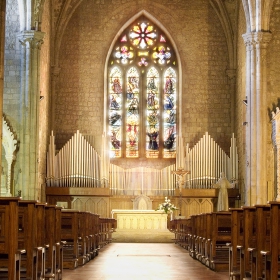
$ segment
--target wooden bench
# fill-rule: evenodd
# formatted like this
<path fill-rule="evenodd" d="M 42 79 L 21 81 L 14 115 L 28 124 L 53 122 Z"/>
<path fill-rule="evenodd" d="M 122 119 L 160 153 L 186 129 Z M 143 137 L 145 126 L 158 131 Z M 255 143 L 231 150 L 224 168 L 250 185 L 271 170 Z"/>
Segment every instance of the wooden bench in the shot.
<path fill-rule="evenodd" d="M 40 220 L 40 216 L 37 216 L 37 212 L 39 215 L 39 211 L 37 211 L 37 201 L 23 200 L 19 201 L 18 211 L 19 223 L 18 244 L 19 248 L 25 248 L 27 253 L 22 255 L 21 268 L 22 272 L 24 268 L 25 274 L 25 278 L 30 279 L 37 279 L 39 273 L 39 277 L 44 275 L 44 271 L 42 269 L 43 263 L 41 263 L 41 271 L 39 268 L 39 258 L 43 261 L 43 246 L 39 242 L 37 238 L 38 237 L 37 233 L 43 231 L 44 228 Z"/>
<path fill-rule="evenodd" d="M 236 246 L 239 251 L 240 265 L 240 279 L 242 279 L 246 277 L 250 277 L 251 263 L 250 253 L 248 249 L 256 246 L 256 208 L 253 206 L 244 206 L 242 207 L 243 211 L 243 219 L 244 223 L 243 228 L 244 232 L 243 233 L 243 240 L 242 244 Z"/>
<path fill-rule="evenodd" d="M 260 255 L 264 256 L 264 278 L 262 279 L 269 280 L 276 280 L 278 279 L 279 271 L 279 267 L 280 245 L 280 240 L 279 236 L 280 228 L 280 202 L 276 202 L 272 201 L 274 202 L 269 202 L 270 206 L 270 236 L 269 249 L 267 250 L 262 250 Z"/>
<path fill-rule="evenodd" d="M 249 274 L 251 279 L 262 279 L 264 275 L 264 261 L 262 256 L 261 251 L 266 251 L 270 250 L 270 229 L 271 225 L 270 212 L 270 205 L 255 205 L 256 211 L 256 239 L 255 246 L 247 248 L 250 254 L 251 264 Z"/>
<path fill-rule="evenodd" d="M 243 213 L 243 209 L 241 208 L 230 208 L 229 210 L 231 213 L 231 242 L 226 245 L 229 247 L 229 275 L 230 279 L 240 280 L 240 255 L 238 252 L 237 246 L 241 246 L 243 244 L 244 224 Z"/>
<path fill-rule="evenodd" d="M 60 217 L 61 208 L 54 205 L 45 205 L 45 229 L 46 227 L 45 238 L 46 249 L 45 258 L 45 279 L 60 279 L 62 276 L 62 270 L 58 261 L 59 255 L 60 254 L 61 238 L 59 235 L 59 230 L 61 222 L 61 215 Z"/>
<path fill-rule="evenodd" d="M 212 231 L 210 249 L 210 268 L 216 271 L 228 271 L 229 269 L 228 249 L 227 245 L 231 240 L 231 213 L 226 211 L 225 212 L 221 211 L 222 212 L 214 212 L 210 215 L 212 215 Z"/>
<path fill-rule="evenodd" d="M 209 266 L 210 258 L 211 239 L 212 233 L 212 217 L 211 213 L 206 213 L 204 216 L 203 222 L 204 226 L 203 239 L 204 239 L 203 244 L 203 254 L 201 262 L 206 265 Z"/>
<path fill-rule="evenodd" d="M 79 247 L 78 254 L 78 265 L 81 266 L 83 265 L 90 260 L 90 255 L 88 251 L 87 250 L 88 239 L 87 230 L 87 212 L 79 211 L 78 216 L 79 221 L 78 232 L 78 249 Z"/>
<path fill-rule="evenodd" d="M 62 209 L 61 218 L 61 239 L 67 242 L 64 246 L 63 255 L 63 267 L 66 268 L 73 269 L 77 267 L 78 266 L 79 246 L 79 228 L 80 224 L 79 217 L 79 211 L 74 210 L 70 209 Z"/>
<path fill-rule="evenodd" d="M 93 226 L 94 244 L 93 248 L 94 252 L 94 256 L 97 256 L 100 249 L 99 242 L 99 235 L 100 221 L 99 217 L 100 217 L 98 214 L 94 214 L 94 222 Z"/>
<path fill-rule="evenodd" d="M 0 271 L 7 275 L 8 280 L 13 280 L 15 279 L 20 280 L 21 275 L 20 271 L 21 263 L 21 255 L 26 252 L 23 248 L 19 249 L 18 246 L 18 234 L 19 230 L 18 205 L 20 198 L 0 198 L 0 266 L 1 270 Z"/>
<path fill-rule="evenodd" d="M 191 222 L 191 232 L 189 234 L 189 243 L 190 241 L 189 249 L 189 253 L 191 257 L 196 258 L 196 245 L 197 231 L 197 227 L 196 223 L 197 223 L 196 215 L 192 215 L 190 216 Z"/>

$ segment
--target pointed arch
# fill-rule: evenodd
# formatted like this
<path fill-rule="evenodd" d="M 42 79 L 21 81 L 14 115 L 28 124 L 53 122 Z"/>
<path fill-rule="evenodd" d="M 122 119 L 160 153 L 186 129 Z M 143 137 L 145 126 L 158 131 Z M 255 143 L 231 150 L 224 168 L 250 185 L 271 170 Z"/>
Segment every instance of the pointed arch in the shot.
<path fill-rule="evenodd" d="M 176 137 L 180 131 L 181 110 L 176 105 L 181 103 L 181 66 L 179 54 L 170 34 L 152 15 L 143 10 L 130 19 L 121 29 L 115 37 L 109 49 L 106 60 L 104 79 L 104 132 L 109 133 L 111 140 L 110 149 L 112 157 L 121 157 L 136 158 L 140 157 L 153 158 L 176 158 Z M 112 69 L 119 65 L 124 73 L 122 78 L 124 82 L 118 86 L 121 92 L 117 92 L 112 75 Z M 112 126 L 112 121 L 116 115 L 120 124 Z M 115 137 L 119 131 L 119 138 Z"/>
<path fill-rule="evenodd" d="M 110 46 L 106 57 L 104 70 L 104 115 L 103 113 L 104 119 L 103 118 L 104 128 L 104 133 L 108 132 L 107 112 L 108 96 L 108 88 L 107 84 L 108 76 L 108 68 L 110 56 L 117 41 L 119 37 L 125 29 L 142 16 L 146 17 L 149 20 L 161 28 L 168 38 L 177 58 L 177 63 L 178 75 L 177 79 L 178 83 L 178 91 L 177 95 L 178 99 L 178 117 L 177 115 L 178 121 L 178 136 L 181 136 L 181 126 L 182 112 L 181 107 L 182 101 L 181 103 L 182 97 L 182 75 L 181 77 L 182 69 L 180 55 L 177 47 L 170 33 L 161 22 L 152 15 L 145 10 L 142 10 L 136 14 L 132 17 L 126 22 L 115 36 Z"/>

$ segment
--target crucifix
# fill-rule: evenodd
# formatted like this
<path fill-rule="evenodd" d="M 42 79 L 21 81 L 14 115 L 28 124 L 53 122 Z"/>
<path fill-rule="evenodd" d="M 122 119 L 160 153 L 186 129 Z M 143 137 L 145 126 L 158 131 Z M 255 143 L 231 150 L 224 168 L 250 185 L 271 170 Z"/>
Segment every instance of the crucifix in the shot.
<path fill-rule="evenodd" d="M 181 216 L 182 200 L 182 189 L 184 185 L 185 181 L 183 177 L 187 174 L 190 174 L 190 171 L 185 170 L 181 167 L 178 167 L 178 169 L 174 171 L 171 172 L 171 174 L 175 174 L 177 178 L 177 180 L 176 180 L 178 184 L 179 188 L 180 197 L 179 198 L 179 216 Z"/>

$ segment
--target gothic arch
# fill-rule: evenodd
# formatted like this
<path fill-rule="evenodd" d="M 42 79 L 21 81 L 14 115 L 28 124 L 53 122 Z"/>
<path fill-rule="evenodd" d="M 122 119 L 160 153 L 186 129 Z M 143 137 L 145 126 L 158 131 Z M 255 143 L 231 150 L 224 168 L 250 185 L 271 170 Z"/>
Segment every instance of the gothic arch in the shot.
<path fill-rule="evenodd" d="M 236 48 L 234 44 L 235 42 L 234 38 L 234 34 L 229 16 L 226 10 L 224 2 L 220 0 L 211 0 L 210 2 L 218 17 L 220 21 L 225 34 L 227 44 L 229 60 L 229 69 L 235 69 L 236 67 Z"/>
<path fill-rule="evenodd" d="M 178 136 L 181 137 L 181 128 L 182 110 L 181 106 L 182 100 L 182 72 L 180 55 L 176 45 L 171 35 L 167 29 L 152 15 L 145 10 L 143 10 L 136 14 L 127 21 L 122 27 L 116 35 L 111 44 L 106 57 L 104 71 L 104 110 L 103 114 L 104 118 L 103 120 L 104 126 L 103 132 L 107 134 L 108 125 L 106 119 L 107 118 L 108 90 L 107 82 L 108 76 L 108 62 L 114 46 L 121 33 L 131 24 L 137 19 L 142 16 L 146 17 L 149 20 L 160 27 L 165 33 L 173 48 L 176 54 L 178 62 L 178 95 L 177 93 L 178 101 Z"/>

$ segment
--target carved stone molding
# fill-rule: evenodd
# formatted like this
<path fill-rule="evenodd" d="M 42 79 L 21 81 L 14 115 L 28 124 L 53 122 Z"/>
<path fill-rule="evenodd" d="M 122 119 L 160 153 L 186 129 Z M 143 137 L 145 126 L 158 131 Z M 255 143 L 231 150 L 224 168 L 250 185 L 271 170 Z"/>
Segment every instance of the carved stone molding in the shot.
<path fill-rule="evenodd" d="M 17 141 L 16 136 L 13 132 L 7 121 L 4 117 L 2 117 L 3 127 L 2 126 L 3 132 L 3 136 L 2 143 L 5 153 L 5 158 L 7 162 L 7 179 L 5 188 L 4 189 L 2 185 L 1 191 L 1 195 L 4 196 L 11 196 L 11 171 L 13 162 L 16 158 L 16 151 L 18 147 L 18 139 Z"/>
<path fill-rule="evenodd" d="M 31 30 L 27 30 L 22 32 L 18 35 L 19 42 L 20 42 L 22 46 L 32 48 L 30 49 L 34 49 L 36 48 L 40 50 L 42 45 L 44 41 L 43 41 L 45 34 L 44 32 L 37 31 Z"/>

